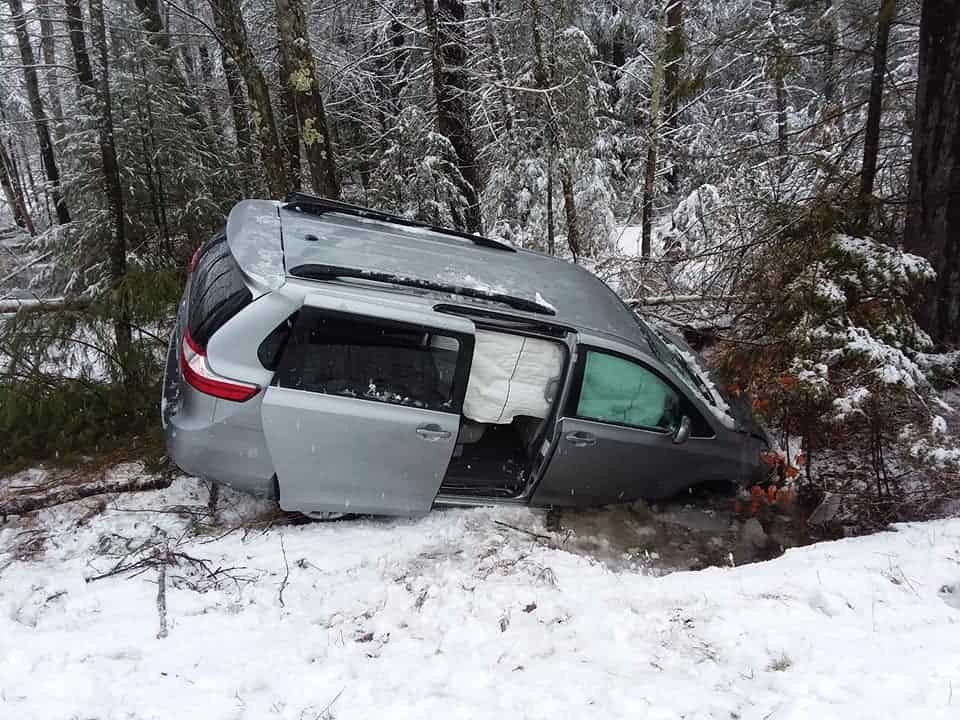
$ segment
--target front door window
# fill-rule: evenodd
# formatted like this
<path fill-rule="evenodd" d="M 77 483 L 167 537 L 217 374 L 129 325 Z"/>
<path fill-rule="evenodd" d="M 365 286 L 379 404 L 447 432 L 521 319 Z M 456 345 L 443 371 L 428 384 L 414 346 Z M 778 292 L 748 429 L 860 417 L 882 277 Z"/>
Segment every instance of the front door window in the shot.
<path fill-rule="evenodd" d="M 652 430 L 671 431 L 677 427 L 680 419 L 680 400 L 676 392 L 652 371 L 637 363 L 615 355 L 588 349 L 578 398 L 576 405 L 576 417 Z"/>

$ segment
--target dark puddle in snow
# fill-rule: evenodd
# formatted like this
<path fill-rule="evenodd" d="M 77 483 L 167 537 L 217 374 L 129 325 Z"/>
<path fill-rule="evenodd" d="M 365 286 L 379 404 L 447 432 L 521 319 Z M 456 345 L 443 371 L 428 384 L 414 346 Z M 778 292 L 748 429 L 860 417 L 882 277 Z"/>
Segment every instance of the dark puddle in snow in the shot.
<path fill-rule="evenodd" d="M 593 510 L 567 510 L 551 512 L 547 517 L 547 527 L 555 537 L 559 548 L 595 559 L 616 570 L 641 570 L 657 574 L 683 570 L 696 570 L 711 566 L 730 566 L 770 559 L 779 555 L 787 548 L 812 542 L 814 538 L 805 537 L 792 517 L 784 513 L 768 513 L 758 518 L 745 518 L 735 514 L 736 492 L 731 486 L 712 486 L 698 489 L 682 496 L 650 505 L 644 503 Z"/>

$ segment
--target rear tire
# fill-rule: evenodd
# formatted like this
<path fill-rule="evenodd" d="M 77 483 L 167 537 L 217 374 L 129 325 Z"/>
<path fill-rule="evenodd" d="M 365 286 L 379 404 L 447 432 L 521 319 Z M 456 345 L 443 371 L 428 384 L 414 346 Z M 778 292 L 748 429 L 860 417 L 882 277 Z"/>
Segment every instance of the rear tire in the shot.
<path fill-rule="evenodd" d="M 343 512 L 323 512 L 317 511 L 315 512 L 288 512 L 287 515 L 294 524 L 304 524 L 316 522 L 333 522 L 354 519 L 357 515 Z"/>

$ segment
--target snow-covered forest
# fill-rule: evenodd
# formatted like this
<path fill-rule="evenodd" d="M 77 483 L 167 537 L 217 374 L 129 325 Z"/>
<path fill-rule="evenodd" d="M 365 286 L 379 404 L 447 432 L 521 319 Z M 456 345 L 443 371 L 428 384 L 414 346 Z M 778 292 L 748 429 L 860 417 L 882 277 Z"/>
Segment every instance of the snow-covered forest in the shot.
<path fill-rule="evenodd" d="M 960 0 L 0 0 L 0 717 L 111 718 L 556 717 L 810 718 L 955 717 L 960 698 L 956 625 L 960 596 Z M 437 510 L 425 518 L 316 523 L 179 471 L 164 454 L 159 407 L 164 358 L 192 256 L 241 198 L 281 199 L 295 189 L 493 238 L 583 265 L 652 325 L 680 334 L 702 354 L 727 396 L 745 399 L 774 440 L 764 484 L 736 491 L 701 488 L 662 502 L 574 512 L 502 506 Z"/>

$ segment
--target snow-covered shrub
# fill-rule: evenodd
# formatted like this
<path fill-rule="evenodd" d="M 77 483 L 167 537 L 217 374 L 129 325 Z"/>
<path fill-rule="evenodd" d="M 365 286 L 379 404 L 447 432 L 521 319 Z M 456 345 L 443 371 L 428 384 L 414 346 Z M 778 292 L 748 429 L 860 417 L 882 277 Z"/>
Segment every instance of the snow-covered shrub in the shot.
<path fill-rule="evenodd" d="M 925 260 L 867 238 L 838 233 L 832 207 L 815 205 L 794 218 L 776 242 L 759 251 L 740 287 L 747 308 L 736 328 L 735 340 L 719 350 L 724 371 L 736 392 L 747 391 L 754 400 L 754 408 L 786 436 L 800 436 L 806 463 L 805 480 L 814 481 L 813 463 L 817 449 L 848 443 L 856 452 L 867 452 L 871 486 L 879 498 L 891 501 L 902 496 L 895 478 L 911 454 L 896 432 L 906 424 L 932 428 L 928 401 L 934 394 L 917 359 L 932 346 L 929 338 L 916 324 L 910 312 L 916 291 L 934 272 Z M 910 445 L 919 448 L 920 435 L 911 436 Z M 911 456 L 922 460 L 919 450 Z"/>
<path fill-rule="evenodd" d="M 680 201 L 669 216 L 669 221 L 661 223 L 657 228 L 657 233 L 664 252 L 682 255 L 693 255 L 714 248 L 728 233 L 724 221 L 722 202 L 718 188 L 710 184 L 705 184 L 695 189 Z"/>

